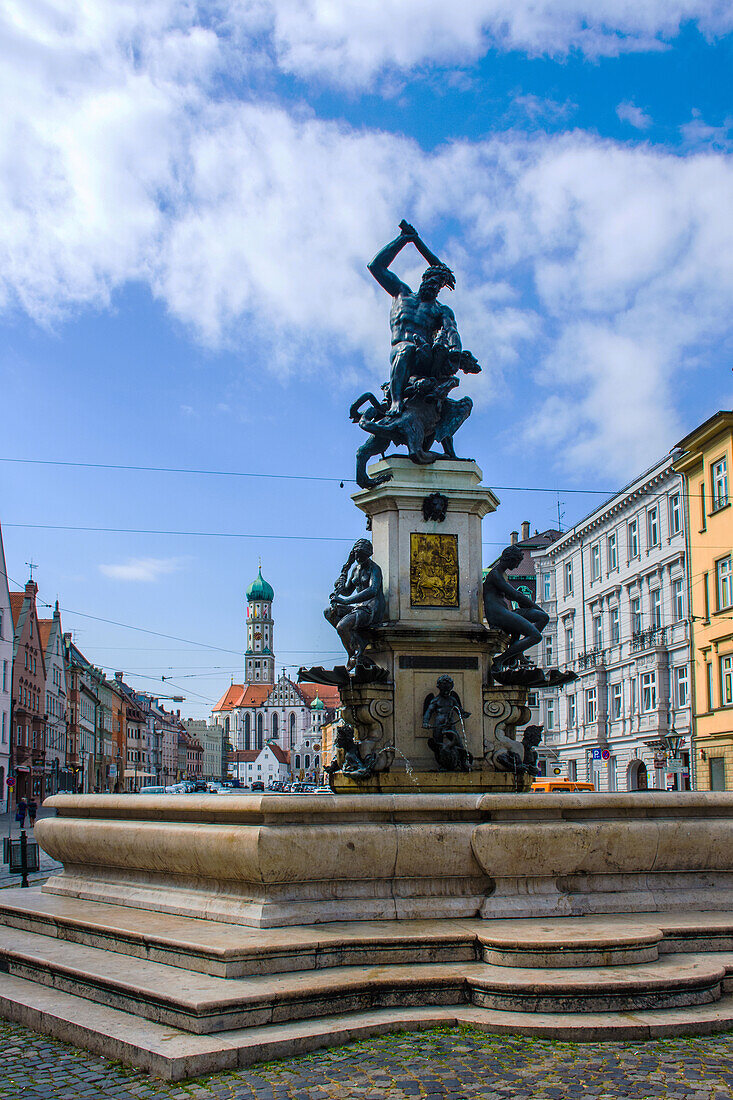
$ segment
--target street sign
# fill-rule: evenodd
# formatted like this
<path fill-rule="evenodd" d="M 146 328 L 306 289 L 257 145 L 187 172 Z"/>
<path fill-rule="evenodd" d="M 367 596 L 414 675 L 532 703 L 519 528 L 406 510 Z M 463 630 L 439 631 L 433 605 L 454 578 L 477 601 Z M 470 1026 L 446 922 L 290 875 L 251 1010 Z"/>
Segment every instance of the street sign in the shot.
<path fill-rule="evenodd" d="M 557 767 L 553 767 L 553 774 L 556 776 L 561 776 L 563 773 L 563 769 L 560 767 L 555 766 Z"/>
<path fill-rule="evenodd" d="M 601 748 L 594 748 L 592 751 L 592 756 L 593 760 L 601 760 L 602 756 Z"/>
<path fill-rule="evenodd" d="M 611 757 L 610 751 L 607 749 L 603 749 L 601 754 L 602 760 L 606 761 L 610 760 L 610 755 Z"/>
<path fill-rule="evenodd" d="M 687 768 L 681 759 L 671 759 L 666 767 L 667 772 L 679 774 L 683 774 L 687 772 Z"/>
<path fill-rule="evenodd" d="M 16 779 L 13 777 L 7 777 L 6 784 L 9 789 L 14 789 L 16 784 Z"/>

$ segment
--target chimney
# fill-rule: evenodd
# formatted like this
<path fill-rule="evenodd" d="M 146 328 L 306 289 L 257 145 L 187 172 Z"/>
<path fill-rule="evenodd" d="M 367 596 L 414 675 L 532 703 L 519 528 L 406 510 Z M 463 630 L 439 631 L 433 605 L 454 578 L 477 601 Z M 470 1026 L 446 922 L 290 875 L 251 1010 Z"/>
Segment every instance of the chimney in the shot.
<path fill-rule="evenodd" d="M 510 535 L 510 545 L 516 545 L 518 541 L 518 531 L 512 531 Z"/>
<path fill-rule="evenodd" d="M 523 542 L 528 539 L 530 535 L 530 525 L 529 521 L 524 521 L 521 525 L 521 538 Z"/>

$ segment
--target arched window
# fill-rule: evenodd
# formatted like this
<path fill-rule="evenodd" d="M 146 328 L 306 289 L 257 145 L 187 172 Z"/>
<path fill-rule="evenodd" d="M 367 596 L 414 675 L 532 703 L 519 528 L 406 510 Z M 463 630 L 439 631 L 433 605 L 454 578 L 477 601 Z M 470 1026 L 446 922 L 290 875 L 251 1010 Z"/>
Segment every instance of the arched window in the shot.
<path fill-rule="evenodd" d="M 295 760 L 295 768 L 299 770 L 301 765 L 300 759 L 300 755 L 296 753 Z"/>
<path fill-rule="evenodd" d="M 315 754 L 314 759 L 314 768 L 317 769 L 319 768 L 319 756 Z"/>
<path fill-rule="evenodd" d="M 263 746 L 263 717 L 262 713 L 258 713 L 257 718 L 257 743 L 256 747 L 260 750 Z"/>
<path fill-rule="evenodd" d="M 305 754 L 305 767 L 307 770 L 310 766 L 310 754 Z"/>
<path fill-rule="evenodd" d="M 230 731 L 230 718 L 227 716 L 224 723 L 225 734 L 229 735 Z"/>
<path fill-rule="evenodd" d="M 295 745 L 295 726 L 296 724 L 295 713 L 291 711 L 289 719 L 289 732 L 290 748 L 293 748 Z"/>
<path fill-rule="evenodd" d="M 244 746 L 245 750 L 250 750 L 251 746 L 251 718 L 249 713 L 246 713 L 244 720 Z"/>
<path fill-rule="evenodd" d="M 279 728 L 278 717 L 277 713 L 273 713 L 272 718 L 271 728 L 272 738 L 278 738 L 279 732 Z"/>

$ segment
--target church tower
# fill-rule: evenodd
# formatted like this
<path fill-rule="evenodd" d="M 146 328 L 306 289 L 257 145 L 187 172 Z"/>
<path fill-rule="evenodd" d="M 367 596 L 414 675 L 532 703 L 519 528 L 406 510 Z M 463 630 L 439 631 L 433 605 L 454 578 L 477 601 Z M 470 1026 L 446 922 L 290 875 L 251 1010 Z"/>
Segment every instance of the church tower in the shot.
<path fill-rule="evenodd" d="M 263 579 L 260 566 L 258 576 L 247 589 L 247 646 L 245 654 L 245 684 L 259 683 L 275 685 L 274 633 L 274 625 L 272 617 L 272 602 L 274 598 L 274 591 L 271 585 Z"/>

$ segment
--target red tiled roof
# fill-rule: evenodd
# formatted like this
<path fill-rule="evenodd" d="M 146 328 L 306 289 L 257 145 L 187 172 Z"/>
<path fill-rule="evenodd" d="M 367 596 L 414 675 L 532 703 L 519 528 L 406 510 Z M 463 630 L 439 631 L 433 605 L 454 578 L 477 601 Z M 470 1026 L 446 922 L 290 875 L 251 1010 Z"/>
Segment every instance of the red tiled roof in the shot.
<path fill-rule="evenodd" d="M 274 689 L 274 684 L 258 684 L 232 684 L 213 709 L 214 712 L 230 710 L 236 707 L 259 707 L 265 702 Z"/>
<path fill-rule="evenodd" d="M 25 592 L 9 592 L 10 598 L 11 612 L 14 625 L 17 625 L 18 619 L 22 609 L 23 602 L 25 598 Z"/>
<path fill-rule="evenodd" d="M 290 753 L 286 750 L 282 749 L 278 744 L 270 743 L 268 746 L 271 750 L 279 762 L 288 765 L 290 760 Z"/>
<path fill-rule="evenodd" d="M 53 619 L 39 619 L 38 622 L 39 633 L 44 653 L 46 652 L 50 636 L 54 621 Z"/>
<path fill-rule="evenodd" d="M 243 689 L 243 684 L 231 684 L 225 693 L 213 708 L 214 711 L 227 710 L 232 709 L 236 704 L 237 699 L 241 696 Z"/>
<path fill-rule="evenodd" d="M 315 699 L 317 695 L 327 708 L 334 709 L 341 706 L 341 702 L 338 688 L 332 685 L 328 685 L 311 683 L 300 683 L 297 688 L 305 698 L 309 707 Z"/>
<path fill-rule="evenodd" d="M 247 684 L 237 705 L 247 707 L 254 707 L 261 706 L 268 698 L 274 689 L 274 684 L 255 684 Z"/>
<path fill-rule="evenodd" d="M 260 754 L 260 750 L 238 750 L 228 755 L 228 758 L 236 762 L 254 762 Z"/>

